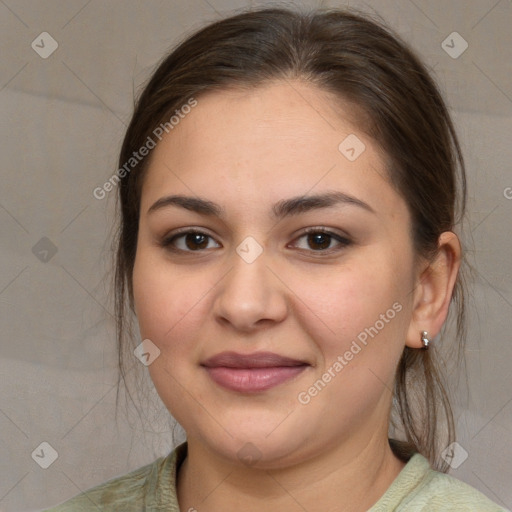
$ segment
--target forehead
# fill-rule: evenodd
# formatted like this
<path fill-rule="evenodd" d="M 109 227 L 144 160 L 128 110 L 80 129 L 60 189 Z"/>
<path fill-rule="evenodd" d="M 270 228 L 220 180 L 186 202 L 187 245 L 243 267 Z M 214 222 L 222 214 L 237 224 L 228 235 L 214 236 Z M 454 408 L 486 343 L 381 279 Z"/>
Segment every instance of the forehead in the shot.
<path fill-rule="evenodd" d="M 220 91 L 211 91 L 199 97 L 197 107 L 180 124 L 173 132 L 176 136 L 175 144 L 188 143 L 197 145 L 199 138 L 203 150 L 232 159 L 241 156 L 249 150 L 252 155 L 261 154 L 264 158 L 270 148 L 274 150 L 272 158 L 286 158 L 292 150 L 297 153 L 297 157 L 307 157 L 314 151 L 320 152 L 328 148 L 331 155 L 338 156 L 338 145 L 340 136 L 360 131 L 356 124 L 356 116 L 333 95 L 313 85 L 297 81 L 276 81 L 248 89 L 231 89 Z M 202 152 L 196 151 L 196 155 L 200 156 Z M 189 158 L 195 155 L 183 155 Z"/>
<path fill-rule="evenodd" d="M 197 98 L 197 104 L 157 145 L 153 151 L 144 184 L 142 198 L 142 208 L 164 192 L 204 196 L 223 195 L 225 200 L 236 199 L 251 204 L 262 204 L 268 199 L 271 203 L 290 196 L 337 189 L 369 201 L 372 196 L 379 195 L 379 205 L 391 208 L 397 206 L 397 193 L 390 185 L 385 168 L 384 156 L 378 145 L 360 130 L 356 111 L 343 104 L 339 99 L 315 86 L 301 82 L 278 81 L 248 90 L 233 89 L 206 93 Z"/>

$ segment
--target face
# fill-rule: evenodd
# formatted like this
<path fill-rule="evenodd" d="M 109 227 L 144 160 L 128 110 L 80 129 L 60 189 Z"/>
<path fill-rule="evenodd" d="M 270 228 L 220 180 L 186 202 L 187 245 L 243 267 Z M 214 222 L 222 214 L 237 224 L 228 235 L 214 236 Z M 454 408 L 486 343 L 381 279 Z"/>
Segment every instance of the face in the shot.
<path fill-rule="evenodd" d="M 234 462 L 248 451 L 261 467 L 276 467 L 299 462 L 341 444 L 362 443 L 378 431 L 386 438 L 394 372 L 402 351 L 411 317 L 415 270 L 408 209 L 404 200 L 390 184 L 384 166 L 384 156 L 374 142 L 357 128 L 354 118 L 333 97 L 309 84 L 276 82 L 249 91 L 219 91 L 199 97 L 197 106 L 154 148 L 142 190 L 139 235 L 133 277 L 134 301 L 142 338 L 150 340 L 161 352 L 148 369 L 164 405 L 186 430 L 189 439 Z"/>

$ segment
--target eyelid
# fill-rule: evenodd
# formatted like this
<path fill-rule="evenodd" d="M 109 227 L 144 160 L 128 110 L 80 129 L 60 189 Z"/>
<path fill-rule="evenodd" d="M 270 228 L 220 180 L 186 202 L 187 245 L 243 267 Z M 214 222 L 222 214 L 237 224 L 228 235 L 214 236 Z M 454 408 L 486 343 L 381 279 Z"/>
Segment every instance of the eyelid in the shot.
<path fill-rule="evenodd" d="M 205 234 L 213 238 L 213 237 L 214 236 L 209 233 L 207 228 L 189 226 L 181 228 L 176 228 L 178 229 L 174 230 L 169 234 L 164 236 L 164 239 L 171 239 L 176 236 L 184 234 L 193 233 Z"/>
<path fill-rule="evenodd" d="M 328 227 L 320 225 L 321 226 L 314 226 L 306 228 L 301 231 L 301 235 L 313 233 L 318 233 L 318 232 L 327 234 L 348 240 L 351 238 L 347 233 L 340 233 Z"/>

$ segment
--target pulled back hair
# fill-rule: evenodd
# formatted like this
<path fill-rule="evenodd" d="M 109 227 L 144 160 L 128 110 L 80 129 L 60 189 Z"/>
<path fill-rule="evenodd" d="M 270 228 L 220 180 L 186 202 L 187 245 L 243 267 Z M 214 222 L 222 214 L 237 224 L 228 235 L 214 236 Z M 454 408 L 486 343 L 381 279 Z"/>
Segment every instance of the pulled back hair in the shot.
<path fill-rule="evenodd" d="M 302 80 L 336 95 L 342 103 L 354 106 L 361 115 L 356 117 L 360 129 L 370 136 L 385 154 L 389 180 L 406 202 L 412 219 L 412 239 L 416 254 L 428 260 L 437 254 L 439 235 L 445 231 L 452 231 L 463 216 L 466 202 L 466 182 L 463 157 L 451 118 L 438 87 L 424 65 L 402 40 L 380 21 L 353 10 L 325 9 L 303 12 L 286 8 L 267 8 L 243 12 L 208 25 L 187 38 L 162 60 L 139 96 L 122 145 L 119 160 L 120 169 L 158 128 L 192 98 L 200 99 L 202 93 L 231 88 L 252 88 L 276 80 Z M 435 344 L 428 351 L 405 347 L 396 371 L 391 424 L 401 432 L 402 440 L 391 440 L 394 451 L 406 455 L 416 451 L 422 453 L 436 469 L 447 471 L 447 464 L 441 459 L 441 450 L 455 439 L 454 420 L 443 375 L 441 354 Z M 150 159 L 146 155 L 119 182 L 119 229 L 116 241 L 115 298 L 119 368 L 119 382 L 126 382 L 128 359 L 133 360 L 133 334 L 128 316 L 134 313 L 132 278 L 137 242 L 142 182 Z M 455 309 L 456 326 L 455 341 L 461 355 L 465 336 L 464 285 L 460 272 L 453 292 L 450 316 Z"/>

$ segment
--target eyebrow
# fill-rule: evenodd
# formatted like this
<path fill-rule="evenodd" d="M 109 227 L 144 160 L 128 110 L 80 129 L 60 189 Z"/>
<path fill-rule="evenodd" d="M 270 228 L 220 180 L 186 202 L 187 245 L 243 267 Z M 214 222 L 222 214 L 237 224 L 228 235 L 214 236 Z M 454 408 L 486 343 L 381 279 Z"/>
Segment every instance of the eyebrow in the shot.
<path fill-rule="evenodd" d="M 279 201 L 272 206 L 271 212 L 273 218 L 278 219 L 303 213 L 314 210 L 327 208 L 339 205 L 350 205 L 355 206 L 375 214 L 375 210 L 369 205 L 363 201 L 357 198 L 339 191 L 335 191 L 314 195 L 306 195 L 294 197 L 284 200 Z M 170 195 L 158 199 L 148 210 L 147 214 L 172 206 L 177 206 L 202 215 L 211 216 L 216 216 L 220 218 L 225 218 L 225 210 L 219 205 L 211 201 L 202 198 L 180 195 Z"/>

